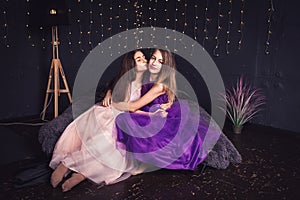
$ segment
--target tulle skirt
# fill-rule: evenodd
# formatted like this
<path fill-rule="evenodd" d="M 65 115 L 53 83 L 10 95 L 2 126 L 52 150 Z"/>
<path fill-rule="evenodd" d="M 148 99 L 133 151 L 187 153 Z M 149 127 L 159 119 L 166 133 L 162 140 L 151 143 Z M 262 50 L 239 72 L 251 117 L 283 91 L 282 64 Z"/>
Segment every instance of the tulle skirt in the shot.
<path fill-rule="evenodd" d="M 107 107 L 103 107 L 99 105 L 94 105 L 94 106 L 78 117 L 67 127 L 55 146 L 52 159 L 49 166 L 54 169 L 61 163 L 73 171 L 81 173 L 87 178 L 96 183 L 100 183 L 104 181 L 107 184 L 115 183 L 128 177 L 133 174 L 137 174 L 143 172 L 142 164 L 138 160 L 128 158 L 125 151 L 117 147 L 115 137 L 116 133 L 115 118 L 120 112 L 112 108 Z"/>

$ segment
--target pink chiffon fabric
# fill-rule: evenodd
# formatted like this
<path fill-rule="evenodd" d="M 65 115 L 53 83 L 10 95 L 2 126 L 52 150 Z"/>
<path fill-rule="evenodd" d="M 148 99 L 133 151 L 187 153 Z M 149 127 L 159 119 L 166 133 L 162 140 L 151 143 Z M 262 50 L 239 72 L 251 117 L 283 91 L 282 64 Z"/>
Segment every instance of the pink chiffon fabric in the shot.
<path fill-rule="evenodd" d="M 138 174 L 143 172 L 143 164 L 136 160 L 128 159 L 124 150 L 117 148 L 116 139 L 116 134 L 115 117 L 122 112 L 110 107 L 104 107 L 98 104 L 96 104 L 78 117 L 67 127 L 59 139 L 55 147 L 52 158 L 49 166 L 54 169 L 61 163 L 73 171 L 81 173 L 87 178 L 98 184 L 102 182 L 106 184 L 111 184 L 125 179 L 132 175 Z M 140 98 L 141 91 L 131 84 L 130 101 L 134 101 Z"/>

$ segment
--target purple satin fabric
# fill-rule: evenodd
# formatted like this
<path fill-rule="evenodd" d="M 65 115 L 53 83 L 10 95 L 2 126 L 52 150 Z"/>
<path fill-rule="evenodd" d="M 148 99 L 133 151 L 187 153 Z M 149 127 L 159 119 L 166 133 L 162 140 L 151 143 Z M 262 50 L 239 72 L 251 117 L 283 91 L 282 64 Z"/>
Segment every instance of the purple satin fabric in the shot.
<path fill-rule="evenodd" d="M 184 100 L 176 100 L 173 104 L 167 111 L 168 113 L 167 117 L 162 117 L 159 115 L 149 117 L 149 116 L 137 113 L 130 113 L 126 112 L 118 115 L 116 119 L 117 133 L 117 141 L 121 143 L 121 147 L 126 149 L 129 155 L 142 162 L 150 164 L 161 168 L 174 169 L 193 170 L 206 158 L 207 154 L 203 153 L 202 144 L 207 132 L 208 126 L 207 122 L 201 119 L 198 111 L 191 109 L 188 101 Z M 160 104 L 167 103 L 168 99 L 166 94 L 163 94 L 140 110 L 153 112 L 158 109 Z M 142 96 L 154 85 L 152 84 L 147 84 L 142 87 Z"/>

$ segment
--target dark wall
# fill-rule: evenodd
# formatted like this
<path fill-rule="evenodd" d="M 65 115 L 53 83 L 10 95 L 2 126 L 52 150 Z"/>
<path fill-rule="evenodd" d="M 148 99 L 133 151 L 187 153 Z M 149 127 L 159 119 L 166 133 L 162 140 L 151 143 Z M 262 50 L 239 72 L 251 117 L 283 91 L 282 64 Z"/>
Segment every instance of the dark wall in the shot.
<path fill-rule="evenodd" d="M 263 111 L 252 122 L 293 131 L 300 132 L 300 118 L 296 116 L 300 111 L 300 80 L 298 76 L 297 55 L 300 42 L 298 38 L 300 21 L 297 9 L 300 5 L 299 1 L 273 1 L 275 10 L 271 19 L 271 29 L 269 54 L 265 54 L 268 26 L 268 9 L 270 5 L 270 0 L 254 0 L 245 2 L 243 36 L 240 50 L 237 45 L 242 35 L 238 32 L 240 26 L 242 1 L 233 1 L 232 8 L 232 22 L 230 36 L 229 54 L 226 54 L 226 47 L 229 3 L 223 1 L 220 11 L 223 16 L 219 18 L 219 23 L 222 27 L 219 33 L 219 42 L 218 57 L 213 54 L 216 43 L 218 16 L 218 1 L 209 1 L 207 16 L 210 20 L 207 24 L 208 38 L 205 42 L 205 48 L 210 54 L 220 70 L 225 86 L 230 87 L 242 73 L 251 82 L 257 86 L 262 87 L 267 97 L 267 103 Z M 138 1 L 138 7 L 134 7 L 135 1 L 87 1 L 67 1 L 67 7 L 71 9 L 69 13 L 70 26 L 59 26 L 59 35 L 61 43 L 59 47 L 60 57 L 70 88 L 72 89 L 76 74 L 81 64 L 90 51 L 99 43 L 113 35 L 131 28 L 152 26 L 165 27 L 183 32 L 193 38 L 197 35 L 197 41 L 203 45 L 206 1 L 155 1 L 143 1 L 143 5 Z M 1 26 L 1 36 L 7 35 L 7 39 L 2 38 L 0 42 L 1 60 L 0 86 L 2 90 L 0 119 L 5 120 L 15 119 L 28 116 L 37 116 L 42 111 L 51 60 L 51 40 L 49 27 L 36 27 L 30 19 L 37 8 L 32 1 L 23 1 L 12 0 L 1 2 L 1 8 L 6 11 L 6 15 L 1 15 L 0 24 L 4 25 L 7 21 L 8 28 Z M 191 82 L 200 98 L 201 105 L 208 110 L 210 109 L 210 101 L 205 84 L 202 79 L 196 76 L 193 70 L 183 58 L 176 57 L 178 69 L 186 76 L 191 78 Z M 60 112 L 68 106 L 68 100 L 63 94 L 60 98 Z M 117 62 L 110 69 L 104 79 L 112 77 L 116 70 Z M 197 30 L 194 29 L 196 13 L 199 17 L 196 22 Z M 52 113 L 52 102 L 46 112 Z M 195 2 L 197 2 L 197 12 L 195 8 Z M 183 26 L 186 21 L 188 26 Z"/>

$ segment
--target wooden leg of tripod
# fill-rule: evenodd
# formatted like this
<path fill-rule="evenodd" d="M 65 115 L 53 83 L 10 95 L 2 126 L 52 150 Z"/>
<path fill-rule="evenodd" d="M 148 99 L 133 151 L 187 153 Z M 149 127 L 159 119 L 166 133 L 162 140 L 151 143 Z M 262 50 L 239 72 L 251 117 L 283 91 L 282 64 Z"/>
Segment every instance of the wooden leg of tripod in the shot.
<path fill-rule="evenodd" d="M 44 106 L 42 118 L 44 121 L 47 106 L 48 102 L 49 93 L 54 93 L 54 117 L 57 117 L 58 115 L 58 99 L 60 95 L 60 93 L 67 93 L 70 103 L 72 103 L 72 99 L 69 88 L 67 82 L 61 63 L 59 59 L 52 59 L 52 63 L 51 66 L 50 71 L 47 88 Z M 62 78 L 65 88 L 66 89 L 60 89 L 60 74 Z M 51 86 L 52 77 L 54 77 L 53 84 L 53 89 L 50 88 Z"/>
<path fill-rule="evenodd" d="M 59 89 L 59 65 L 60 63 L 58 59 L 53 59 L 54 63 L 54 117 L 56 118 L 58 115 L 58 105 Z"/>
<path fill-rule="evenodd" d="M 49 88 L 51 87 L 51 83 L 53 75 L 54 66 L 54 62 L 52 61 L 49 74 L 47 87 L 45 100 L 44 103 L 42 118 L 44 120 L 45 118 L 46 110 L 48 102 L 49 93 L 50 93 L 53 91 Z"/>
<path fill-rule="evenodd" d="M 60 62 L 59 68 L 62 79 L 64 83 L 65 89 L 65 93 L 67 93 L 70 103 L 72 103 L 72 99 L 69 88 L 67 82 L 66 77 L 64 73 L 63 68 Z"/>

